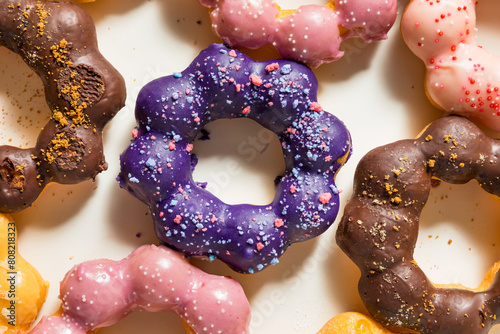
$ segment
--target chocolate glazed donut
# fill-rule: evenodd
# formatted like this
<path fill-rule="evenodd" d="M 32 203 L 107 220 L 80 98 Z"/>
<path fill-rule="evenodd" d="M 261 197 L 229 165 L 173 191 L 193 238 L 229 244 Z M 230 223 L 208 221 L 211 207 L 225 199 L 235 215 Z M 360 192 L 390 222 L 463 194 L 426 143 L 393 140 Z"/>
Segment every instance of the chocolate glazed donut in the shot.
<path fill-rule="evenodd" d="M 358 287 L 360 295 L 372 316 L 393 330 L 400 332 L 481 334 L 487 332 L 500 320 L 500 282 L 496 273 L 491 285 L 484 290 L 475 292 L 465 289 L 436 288 L 414 261 L 413 255 L 418 233 L 419 217 L 429 195 L 432 179 L 436 178 L 449 183 L 462 184 L 474 179 L 489 193 L 500 197 L 500 168 L 499 163 L 500 141 L 488 137 L 467 119 L 456 116 L 448 116 L 435 121 L 417 139 L 403 140 L 372 150 L 360 162 L 356 171 L 353 197 L 346 207 L 337 232 L 336 239 L 339 246 L 356 264 L 362 272 Z"/>
<path fill-rule="evenodd" d="M 108 168 L 103 155 L 102 140 L 102 130 L 106 123 L 125 105 L 125 86 L 123 78 L 98 51 L 94 23 L 86 11 L 76 5 L 68 3 L 25 0 L 16 1 L 0 0 L 0 44 L 20 55 L 25 62 L 43 81 L 47 103 L 52 113 L 49 121 L 41 131 L 35 147 L 24 149 L 8 146 L 0 146 L 0 212 L 16 212 L 30 206 L 49 182 L 71 184 L 94 178 L 100 172 Z"/>

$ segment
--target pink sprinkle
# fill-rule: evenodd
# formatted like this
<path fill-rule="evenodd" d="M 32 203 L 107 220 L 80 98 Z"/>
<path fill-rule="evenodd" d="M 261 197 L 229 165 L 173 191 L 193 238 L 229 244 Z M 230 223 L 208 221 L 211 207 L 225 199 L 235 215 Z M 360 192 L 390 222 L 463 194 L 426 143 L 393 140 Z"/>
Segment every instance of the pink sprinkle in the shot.
<path fill-rule="evenodd" d="M 322 204 L 326 204 L 329 203 L 329 202 L 332 197 L 333 196 L 329 193 L 324 193 L 320 195 L 319 200 Z"/>
<path fill-rule="evenodd" d="M 182 217 L 180 215 L 176 215 L 176 217 L 174 219 L 174 223 L 179 224 L 181 221 Z"/>
<path fill-rule="evenodd" d="M 312 102 L 309 108 L 309 110 L 317 111 L 321 111 L 322 109 L 321 105 L 317 102 Z"/>
<path fill-rule="evenodd" d="M 292 193 L 292 194 L 296 192 L 296 187 L 293 185 L 291 185 L 290 188 L 290 193 Z"/>
<path fill-rule="evenodd" d="M 286 131 L 286 133 L 295 134 L 297 130 L 295 128 L 289 127 Z"/>
<path fill-rule="evenodd" d="M 188 153 L 192 151 L 193 149 L 193 144 L 187 144 L 186 149 L 186 150 Z"/>
<path fill-rule="evenodd" d="M 332 157 L 329 155 L 325 157 L 325 161 L 326 161 L 328 162 L 332 160 Z"/>
<path fill-rule="evenodd" d="M 138 130 L 137 129 L 133 129 L 132 132 L 132 137 L 135 139 L 138 135 Z"/>
<path fill-rule="evenodd" d="M 272 64 L 267 65 L 265 69 L 267 70 L 265 71 L 271 72 L 279 68 L 279 64 L 277 63 L 270 63 Z"/>
<path fill-rule="evenodd" d="M 226 68 L 225 67 L 221 67 L 220 70 L 220 71 L 224 73 L 225 71 L 226 73 Z"/>
<path fill-rule="evenodd" d="M 228 54 L 230 55 L 228 56 L 234 57 L 238 56 L 237 55 L 235 51 L 236 50 L 230 50 Z"/>
<path fill-rule="evenodd" d="M 242 112 L 243 114 L 247 114 L 251 112 L 250 111 L 251 107 L 249 106 L 248 106 L 244 108 Z"/>
<path fill-rule="evenodd" d="M 235 68 L 237 71 L 241 69 L 241 66 L 239 65 L 235 65 Z"/>
<path fill-rule="evenodd" d="M 159 213 L 159 216 L 162 217 L 164 216 L 164 212 L 163 211 Z"/>
<path fill-rule="evenodd" d="M 276 228 L 277 227 L 278 228 L 283 226 L 284 224 L 283 220 L 279 218 L 278 218 L 274 220 L 274 224 Z"/>
<path fill-rule="evenodd" d="M 212 223 L 215 223 L 217 221 L 217 217 L 214 215 L 212 215 L 211 220 Z"/>
<path fill-rule="evenodd" d="M 198 123 L 199 121 L 200 123 L 200 119 L 197 115 L 194 119 L 194 121 Z"/>
<path fill-rule="evenodd" d="M 174 150 L 176 146 L 174 141 L 171 141 L 168 145 L 170 151 Z"/>
<path fill-rule="evenodd" d="M 190 92 L 191 91 L 187 88 L 186 87 L 185 93 L 187 96 Z"/>
<path fill-rule="evenodd" d="M 200 220 L 204 219 L 202 218 L 204 217 L 200 214 L 196 217 Z"/>
<path fill-rule="evenodd" d="M 258 251 L 262 250 L 264 247 L 264 243 L 263 245 L 260 241 L 259 243 L 257 243 L 256 247 Z"/>
<path fill-rule="evenodd" d="M 236 91 L 239 92 L 241 91 L 241 84 L 236 84 Z"/>
<path fill-rule="evenodd" d="M 257 75 L 251 75 L 250 78 L 251 82 L 255 85 L 258 86 L 262 85 L 263 82 L 261 78 Z"/>

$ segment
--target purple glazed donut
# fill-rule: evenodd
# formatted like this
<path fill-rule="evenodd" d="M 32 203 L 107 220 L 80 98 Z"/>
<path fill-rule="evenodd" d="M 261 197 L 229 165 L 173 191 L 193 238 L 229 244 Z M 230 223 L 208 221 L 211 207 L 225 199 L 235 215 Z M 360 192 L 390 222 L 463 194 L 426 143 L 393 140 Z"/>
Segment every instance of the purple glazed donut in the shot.
<path fill-rule="evenodd" d="M 305 66 L 295 62 L 283 60 L 256 62 L 237 51 L 215 43 L 203 50 L 187 69 L 180 73 L 154 80 L 143 87 L 137 98 L 136 113 L 138 124 L 134 140 L 121 156 L 121 171 L 118 179 L 120 186 L 148 205 L 154 220 L 156 233 L 161 242 L 191 256 L 207 256 L 211 259 L 218 258 L 240 273 L 258 272 L 271 264 L 275 264 L 291 243 L 307 240 L 324 232 L 335 220 L 339 207 L 339 195 L 335 182 L 335 175 L 349 157 L 351 150 L 350 134 L 342 122 L 330 113 L 323 111 L 316 101 L 317 81 L 311 70 Z M 217 119 L 248 117 L 276 134 L 282 146 L 286 167 L 285 174 L 277 181 L 275 197 L 269 205 L 228 205 L 195 183 L 192 174 L 192 141 L 205 125 Z"/>

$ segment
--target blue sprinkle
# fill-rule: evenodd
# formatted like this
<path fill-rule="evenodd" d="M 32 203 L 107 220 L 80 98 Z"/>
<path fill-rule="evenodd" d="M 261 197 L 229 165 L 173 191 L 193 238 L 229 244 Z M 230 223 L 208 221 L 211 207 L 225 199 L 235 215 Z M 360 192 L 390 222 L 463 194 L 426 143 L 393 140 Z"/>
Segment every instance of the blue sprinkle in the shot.
<path fill-rule="evenodd" d="M 139 183 L 139 180 L 135 177 L 130 177 L 129 180 L 129 182 L 135 183 Z"/>
<path fill-rule="evenodd" d="M 264 268 L 263 264 L 259 264 L 258 263 L 257 268 L 259 271 L 263 269 Z"/>
<path fill-rule="evenodd" d="M 254 243 L 253 239 L 249 239 L 245 242 L 248 242 L 246 243 L 250 245 L 254 244 Z"/>
<path fill-rule="evenodd" d="M 296 108 L 298 106 L 299 102 L 297 99 L 293 101 L 293 106 L 292 104 L 293 108 Z"/>
<path fill-rule="evenodd" d="M 222 54 L 227 54 L 227 50 L 223 49 L 221 49 L 218 51 Z"/>
<path fill-rule="evenodd" d="M 281 73 L 285 75 L 290 73 L 292 72 L 292 68 L 291 68 L 290 64 L 287 64 L 281 67 Z"/>
<path fill-rule="evenodd" d="M 178 201 L 173 199 L 172 199 L 170 203 L 170 206 L 176 206 L 178 203 Z"/>
<path fill-rule="evenodd" d="M 186 99 L 186 100 L 188 103 L 192 103 L 194 100 L 195 99 L 191 96 L 188 96 Z"/>
<path fill-rule="evenodd" d="M 310 90 L 307 88 L 303 90 L 304 94 L 309 94 Z"/>
<path fill-rule="evenodd" d="M 196 227 L 199 229 L 203 229 L 204 226 L 202 225 L 204 224 L 198 223 L 197 222 Z"/>
<path fill-rule="evenodd" d="M 329 186 L 332 191 L 334 195 L 338 195 L 339 194 L 338 189 L 335 185 L 333 185 L 333 184 Z"/>
<path fill-rule="evenodd" d="M 216 260 L 216 256 L 213 254 L 209 254 L 209 260 L 212 261 Z"/>
<path fill-rule="evenodd" d="M 279 262 L 278 258 L 273 258 L 270 263 L 273 265 L 276 265 L 278 262 L 279 264 Z"/>
<path fill-rule="evenodd" d="M 281 103 L 281 105 L 284 109 L 287 105 L 287 100 L 282 100 Z"/>
<path fill-rule="evenodd" d="M 175 142 L 177 142 L 181 140 L 183 138 L 179 135 L 174 135 L 173 139 L 174 139 Z"/>
<path fill-rule="evenodd" d="M 173 75 L 174 78 L 181 78 L 182 77 L 182 73 L 176 72 L 174 72 Z"/>
<path fill-rule="evenodd" d="M 152 167 L 156 166 L 156 161 L 152 158 L 148 158 L 148 160 L 146 162 L 146 166 L 148 167 Z"/>
<path fill-rule="evenodd" d="M 176 100 L 180 97 L 179 96 L 178 92 L 174 92 L 172 95 L 172 99 L 175 100 Z"/>
<path fill-rule="evenodd" d="M 249 268 L 248 271 L 251 275 L 252 274 L 254 273 L 254 269 L 253 268 Z"/>

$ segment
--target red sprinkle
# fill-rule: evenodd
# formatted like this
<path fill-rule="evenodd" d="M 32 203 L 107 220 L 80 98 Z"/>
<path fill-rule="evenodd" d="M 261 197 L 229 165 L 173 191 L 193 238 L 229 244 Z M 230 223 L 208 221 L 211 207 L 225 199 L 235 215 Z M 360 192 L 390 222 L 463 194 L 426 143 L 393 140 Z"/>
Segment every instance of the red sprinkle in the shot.
<path fill-rule="evenodd" d="M 333 196 L 329 193 L 324 193 L 320 195 L 319 200 L 322 204 L 326 204 L 329 203 L 329 202 L 332 197 Z"/>
<path fill-rule="evenodd" d="M 263 82 L 261 78 L 257 75 L 251 75 L 250 78 L 251 82 L 256 86 L 258 86 L 262 85 Z"/>

